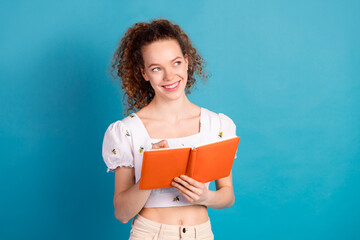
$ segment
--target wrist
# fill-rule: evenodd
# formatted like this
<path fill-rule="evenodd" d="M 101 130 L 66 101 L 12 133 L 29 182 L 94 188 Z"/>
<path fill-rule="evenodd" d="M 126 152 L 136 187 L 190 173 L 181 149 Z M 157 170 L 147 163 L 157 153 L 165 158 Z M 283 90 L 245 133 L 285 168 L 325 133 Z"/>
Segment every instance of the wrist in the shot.
<path fill-rule="evenodd" d="M 213 199 L 215 194 L 216 194 L 216 191 L 207 190 L 206 198 L 204 200 L 202 204 L 203 205 L 207 207 L 209 207 L 211 205 L 212 199 Z"/>

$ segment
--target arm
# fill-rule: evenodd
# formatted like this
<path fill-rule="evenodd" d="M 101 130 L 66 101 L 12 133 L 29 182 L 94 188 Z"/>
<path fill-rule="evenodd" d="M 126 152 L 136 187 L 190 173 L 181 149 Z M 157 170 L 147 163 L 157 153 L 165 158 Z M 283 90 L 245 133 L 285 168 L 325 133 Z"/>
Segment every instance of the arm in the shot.
<path fill-rule="evenodd" d="M 206 188 L 205 184 L 197 181 L 191 178 L 184 175 L 180 176 L 179 178 L 175 178 L 172 184 L 188 201 L 195 204 L 204 205 L 211 208 L 227 208 L 233 205 L 235 201 L 235 199 L 232 182 L 232 172 L 229 176 L 215 181 L 216 185 L 216 191 L 211 191 Z"/>
<path fill-rule="evenodd" d="M 145 204 L 151 193 L 151 190 L 139 190 L 139 186 L 140 182 L 135 183 L 135 172 L 134 168 L 124 167 L 118 167 L 115 171 L 115 190 L 114 199 L 115 217 L 121 222 L 125 224 L 138 213 L 139 213 Z M 166 140 L 161 141 L 152 145 L 152 149 L 164 148 L 168 148 L 169 146 Z"/>
<path fill-rule="evenodd" d="M 231 172 L 229 176 L 215 181 L 216 189 L 216 191 L 209 191 L 209 196 L 205 202 L 204 206 L 205 205 L 211 208 L 227 208 L 233 205 L 235 201 L 234 191 L 233 190 L 232 177 L 232 173 Z"/>
<path fill-rule="evenodd" d="M 151 190 L 139 190 L 139 182 L 135 184 L 135 173 L 134 168 L 124 167 L 118 167 L 115 171 L 115 186 L 114 201 L 115 217 L 121 222 L 125 224 L 138 213 L 142 209 L 150 195 Z"/>

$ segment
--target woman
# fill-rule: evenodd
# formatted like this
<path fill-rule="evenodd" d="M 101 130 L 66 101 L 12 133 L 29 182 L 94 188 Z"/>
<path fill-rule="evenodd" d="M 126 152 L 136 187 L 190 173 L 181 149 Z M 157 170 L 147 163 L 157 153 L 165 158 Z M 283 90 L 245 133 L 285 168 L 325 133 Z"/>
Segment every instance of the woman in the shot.
<path fill-rule="evenodd" d="M 110 124 L 104 136 L 103 149 L 103 157 L 109 171 L 115 171 L 115 190 L 114 199 L 115 217 L 124 224 L 134 217 L 130 239 L 214 239 L 207 208 L 226 208 L 231 206 L 235 201 L 232 183 L 232 175 L 216 181 L 216 192 L 208 189 L 209 183 L 202 183 L 186 176 L 180 176 L 174 179 L 172 184 L 173 188 L 146 190 L 139 190 L 139 182 L 141 170 L 143 152 L 151 148 L 184 147 L 204 144 L 236 136 L 236 126 L 230 118 L 223 114 L 218 114 L 194 104 L 188 100 L 186 93 L 190 93 L 190 87 L 195 83 L 194 72 L 205 80 L 203 61 L 191 43 L 187 35 L 182 31 L 180 27 L 164 19 L 160 19 L 147 23 L 137 23 L 127 31 L 114 55 L 112 66 L 121 80 L 121 84 L 126 96 L 129 107 L 127 113 L 136 109 L 141 109 L 123 119 Z"/>

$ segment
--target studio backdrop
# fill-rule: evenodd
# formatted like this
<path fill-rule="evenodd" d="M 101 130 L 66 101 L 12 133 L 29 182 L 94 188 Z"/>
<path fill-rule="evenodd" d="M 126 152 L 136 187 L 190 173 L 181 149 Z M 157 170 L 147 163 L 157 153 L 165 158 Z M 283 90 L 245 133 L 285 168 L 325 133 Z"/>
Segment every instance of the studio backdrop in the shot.
<path fill-rule="evenodd" d="M 113 205 L 114 173 L 107 173 L 101 154 L 103 137 L 108 124 L 123 119 L 122 91 L 109 74 L 112 55 L 125 31 L 136 22 L 162 18 L 166 18 L 180 25 L 190 37 L 196 47 L 207 62 L 207 71 L 212 75 L 206 83 L 199 81 L 189 97 L 195 104 L 227 115 L 233 119 L 237 127 L 237 134 L 241 138 L 233 168 L 233 181 L 236 200 L 234 205 L 227 209 L 209 209 L 215 239 L 283 240 L 288 239 L 360 239 L 360 191 L 360 66 L 360 1 L 323 1 L 319 0 L 291 1 L 279 0 L 201 1 L 122 1 L 68 0 L 64 1 L 2 1 L 0 8 L 0 147 L 1 166 L 0 171 L 0 239 L 128 239 L 131 221 L 124 225 L 115 219 Z"/>

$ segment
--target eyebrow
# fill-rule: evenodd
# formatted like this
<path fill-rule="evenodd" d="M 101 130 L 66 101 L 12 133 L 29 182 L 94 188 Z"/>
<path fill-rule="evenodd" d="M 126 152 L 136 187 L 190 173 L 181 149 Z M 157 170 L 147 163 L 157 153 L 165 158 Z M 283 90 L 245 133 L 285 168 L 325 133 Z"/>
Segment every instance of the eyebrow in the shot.
<path fill-rule="evenodd" d="M 152 67 L 154 65 L 160 65 L 156 63 L 153 63 L 149 65 L 148 68 Z M 178 56 L 176 57 L 172 60 L 169 62 L 172 62 L 179 58 L 180 58 L 182 57 Z"/>

